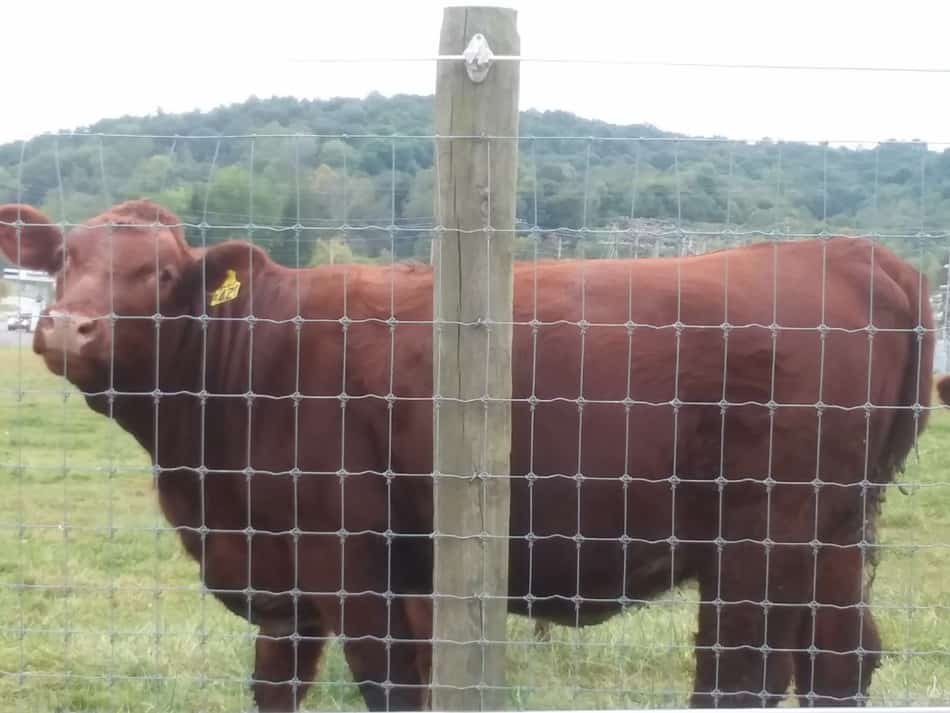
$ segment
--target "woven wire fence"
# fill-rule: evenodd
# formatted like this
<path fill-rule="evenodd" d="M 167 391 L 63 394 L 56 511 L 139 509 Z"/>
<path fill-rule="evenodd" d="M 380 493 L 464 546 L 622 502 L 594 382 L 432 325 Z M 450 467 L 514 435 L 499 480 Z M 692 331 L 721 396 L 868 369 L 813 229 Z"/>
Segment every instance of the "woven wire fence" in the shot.
<path fill-rule="evenodd" d="M 698 647 L 715 689 L 774 703 L 793 677 L 806 702 L 866 702 L 856 682 L 880 655 L 868 700 L 874 705 L 938 705 L 950 699 L 948 606 L 947 423 L 938 402 L 903 407 L 873 402 L 888 378 L 928 378 L 927 362 L 889 363 L 888 337 L 937 340 L 934 372 L 946 365 L 949 234 L 943 147 L 888 143 L 871 148 L 658 137 L 543 136 L 524 133 L 519 143 L 512 473 L 512 594 L 507 636 L 506 700 L 517 709 L 679 708 L 690 702 Z M 386 692 L 423 687 L 412 672 L 424 661 L 425 615 L 431 595 L 432 374 L 431 262 L 441 234 L 432 187 L 439 177 L 430 135 L 287 134 L 198 137 L 99 134 L 45 136 L 21 144 L 0 203 L 33 204 L 70 237 L 46 259 L 61 285 L 59 302 L 34 273 L 8 280 L 9 292 L 60 309 L 84 348 L 96 334 L 108 344 L 94 370 L 67 350 L 42 360 L 31 349 L 34 333 L 9 330 L 2 349 L 2 503 L 0 685 L 4 699 L 20 710 L 242 710 L 289 694 L 307 710 L 362 710 L 361 681 Z M 925 273 L 935 320 L 928 327 L 921 311 L 897 327 L 875 270 L 852 278 L 866 292 L 863 303 L 839 281 L 885 257 L 870 245 L 852 249 L 827 237 L 866 234 Z M 196 310 L 173 301 L 162 280 L 185 280 L 184 245 L 210 252 L 231 237 L 260 247 L 234 295 L 222 273 L 205 270 L 196 285 L 219 303 Z M 899 412 L 931 418 L 898 479 L 881 481 L 871 454 L 880 420 Z M 841 662 L 849 686 L 815 696 L 820 657 Z M 911 171 L 919 191 L 911 206 L 893 190 L 894 171 Z M 838 612 L 846 646 L 833 655 L 821 625 Z M 862 191 L 856 213 L 836 210 L 845 190 Z M 862 186 L 843 186 L 841 168 L 861 164 Z M 22 251 L 30 221 L 19 211 L 11 221 Z M 783 248 L 819 238 L 809 258 Z M 730 249 L 767 242 L 764 259 Z M 142 195 L 155 202 L 115 211 L 113 206 Z M 833 526 L 858 514 L 858 534 Z M 788 343 L 800 364 L 775 360 Z M 100 228 L 82 231 L 84 221 L 104 213 Z M 708 620 L 695 641 L 700 603 Z"/>

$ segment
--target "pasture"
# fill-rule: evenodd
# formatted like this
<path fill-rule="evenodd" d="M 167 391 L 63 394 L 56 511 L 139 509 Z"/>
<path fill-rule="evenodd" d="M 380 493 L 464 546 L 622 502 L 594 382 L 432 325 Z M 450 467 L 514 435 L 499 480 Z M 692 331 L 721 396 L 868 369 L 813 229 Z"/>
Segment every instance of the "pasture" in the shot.
<path fill-rule="evenodd" d="M 219 712 L 251 709 L 246 680 L 252 667 L 253 630 L 200 589 L 197 565 L 181 552 L 176 534 L 167 527 L 154 498 L 151 469 L 143 451 L 112 422 L 91 412 L 71 385 L 48 374 L 24 338 L 22 346 L 0 346 L 0 526 L 0 709 L 41 713 L 57 711 Z M 883 553 L 872 596 L 887 651 L 872 687 L 872 705 L 940 704 L 950 700 L 950 414 L 937 412 L 903 476 L 907 494 L 891 488 L 881 526 Z M 509 708 L 575 708 L 684 707 L 690 693 L 696 590 L 685 587 L 600 626 L 581 632 L 553 626 L 551 642 L 535 642 L 530 621 L 509 617 Z M 362 710 L 363 704 L 336 643 L 332 644 L 304 708 L 308 710 Z"/>

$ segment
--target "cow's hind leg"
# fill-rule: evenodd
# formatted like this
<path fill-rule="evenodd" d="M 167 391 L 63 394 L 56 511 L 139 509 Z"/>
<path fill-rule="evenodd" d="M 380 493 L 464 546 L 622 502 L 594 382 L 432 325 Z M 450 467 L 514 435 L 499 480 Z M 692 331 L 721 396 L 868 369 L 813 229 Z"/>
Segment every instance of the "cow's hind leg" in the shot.
<path fill-rule="evenodd" d="M 752 707 L 775 706 L 785 697 L 793 675 L 793 658 L 790 652 L 796 640 L 802 615 L 796 590 L 803 579 L 805 559 L 800 548 L 746 541 L 724 544 L 721 553 L 711 552 L 700 574 L 701 603 L 696 641 L 696 669 L 693 695 L 690 702 L 691 707 Z"/>
<path fill-rule="evenodd" d="M 255 702 L 260 713 L 292 713 L 296 711 L 315 678 L 326 635 L 325 631 L 318 625 L 301 626 L 296 632 L 291 626 L 263 623 L 256 640 L 255 663 L 252 687 Z"/>
<path fill-rule="evenodd" d="M 817 589 L 813 608 L 805 614 L 800 627 L 796 658 L 796 689 L 801 706 L 845 706 L 864 705 L 873 673 L 880 661 L 881 641 L 871 611 L 861 604 L 864 572 L 864 564 L 859 547 L 854 545 L 847 547 L 825 547 L 820 551 L 816 581 Z"/>

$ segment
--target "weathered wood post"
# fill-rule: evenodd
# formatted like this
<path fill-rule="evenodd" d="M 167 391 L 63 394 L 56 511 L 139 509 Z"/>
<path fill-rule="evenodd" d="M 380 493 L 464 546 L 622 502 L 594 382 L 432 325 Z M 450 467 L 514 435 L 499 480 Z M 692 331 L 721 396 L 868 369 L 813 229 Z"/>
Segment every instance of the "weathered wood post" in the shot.
<path fill-rule="evenodd" d="M 435 193 L 438 244 L 434 250 L 434 382 L 437 393 L 434 408 L 435 599 L 432 706 L 436 710 L 499 710 L 505 707 L 504 683 L 508 561 L 511 364 L 514 224 L 516 202 L 519 62 L 510 60 L 490 60 L 493 55 L 519 55 L 520 45 L 514 9 L 481 7 L 453 7 L 444 9 L 439 55 L 466 55 L 466 61 L 445 60 L 438 62 L 435 109 L 437 187 Z"/>

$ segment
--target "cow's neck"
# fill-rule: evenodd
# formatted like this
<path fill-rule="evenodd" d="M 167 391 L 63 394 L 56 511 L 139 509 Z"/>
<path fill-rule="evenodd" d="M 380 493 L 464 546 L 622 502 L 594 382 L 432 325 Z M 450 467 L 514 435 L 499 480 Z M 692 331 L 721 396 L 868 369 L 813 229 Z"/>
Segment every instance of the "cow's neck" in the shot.
<path fill-rule="evenodd" d="M 230 375 L 240 373 L 247 349 L 242 347 L 240 334 L 216 334 L 206 340 L 199 321 L 185 320 L 178 323 L 178 331 L 164 328 L 161 336 L 158 398 L 149 392 L 154 388 L 154 381 L 138 383 L 137 375 L 114 371 L 118 395 L 110 401 L 106 396 L 88 396 L 87 401 L 94 410 L 113 419 L 147 451 L 154 466 L 159 468 L 158 487 L 162 508 L 173 525 L 200 526 L 203 515 L 199 511 L 201 481 L 222 481 L 220 485 L 237 480 L 201 473 L 202 465 L 210 470 L 231 467 L 224 461 L 228 454 L 217 451 L 236 436 L 244 440 L 246 434 L 233 432 L 242 428 L 243 423 L 229 424 L 222 421 L 241 410 L 232 409 L 233 400 L 225 404 L 222 399 L 206 398 L 202 394 L 232 393 L 235 389 L 227 383 Z M 128 395 L 130 392 L 146 392 L 141 395 Z"/>

